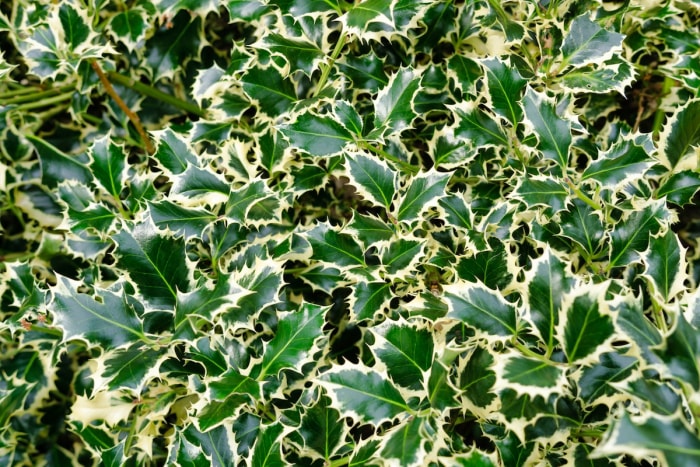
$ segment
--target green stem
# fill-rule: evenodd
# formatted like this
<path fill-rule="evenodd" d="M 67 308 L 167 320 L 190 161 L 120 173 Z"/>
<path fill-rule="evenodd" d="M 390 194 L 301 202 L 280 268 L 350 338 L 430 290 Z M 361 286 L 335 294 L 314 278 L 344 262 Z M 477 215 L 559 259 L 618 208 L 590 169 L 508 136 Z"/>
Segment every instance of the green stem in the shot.
<path fill-rule="evenodd" d="M 34 101 L 64 93 L 69 91 L 74 90 L 74 86 L 62 86 L 62 87 L 30 93 L 14 93 L 15 96 L 2 100 L 2 105 L 18 104 L 26 102 Z M 35 91 L 35 90 L 30 88 L 30 90 Z M 2 99 L 1 95 L 0 99 Z"/>
<path fill-rule="evenodd" d="M 658 139 L 659 133 L 661 132 L 665 116 L 665 112 L 662 110 L 661 105 L 658 105 L 655 113 L 654 118 L 652 129 L 652 133 L 654 140 Z M 668 94 L 671 90 L 675 83 L 673 79 L 672 79 L 667 76 L 664 80 L 662 91 L 660 97 L 662 98 Z"/>
<path fill-rule="evenodd" d="M 329 63 L 323 65 L 322 73 L 313 95 L 317 95 L 320 94 L 325 86 L 336 59 L 337 59 L 346 43 L 348 37 L 343 33 L 340 38 L 339 38 L 331 55 Z"/>
<path fill-rule="evenodd" d="M 127 87 L 148 96 L 179 108 L 188 112 L 203 117 L 207 116 L 205 111 L 196 105 L 182 100 L 171 95 L 165 93 L 151 86 L 122 75 L 113 71 L 107 71 L 107 75 L 110 81 Z"/>
<path fill-rule="evenodd" d="M 30 330 L 34 332 L 38 332 L 46 334 L 52 336 L 60 338 L 63 336 L 63 332 L 60 330 L 55 328 L 33 324 L 30 326 Z"/>
<path fill-rule="evenodd" d="M 567 179 L 567 183 L 577 197 L 591 207 L 596 210 L 602 210 L 603 207 L 600 204 L 593 200 L 580 190 L 572 181 Z"/>
<path fill-rule="evenodd" d="M 17 110 L 24 111 L 38 108 L 47 107 L 51 105 L 63 102 L 71 99 L 73 95 L 74 91 L 62 94 L 56 96 L 42 99 L 38 101 L 28 102 L 20 105 L 15 108 Z"/>
<path fill-rule="evenodd" d="M 0 93 L 0 99 L 3 99 L 7 97 L 12 98 L 21 95 L 36 93 L 38 88 L 30 86 L 25 86 L 11 91 Z"/>

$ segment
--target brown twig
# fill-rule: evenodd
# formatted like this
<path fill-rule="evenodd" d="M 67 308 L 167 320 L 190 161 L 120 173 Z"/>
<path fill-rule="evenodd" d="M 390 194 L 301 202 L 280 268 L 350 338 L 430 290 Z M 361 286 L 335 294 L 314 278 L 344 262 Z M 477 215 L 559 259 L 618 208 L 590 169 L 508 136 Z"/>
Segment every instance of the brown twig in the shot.
<path fill-rule="evenodd" d="M 125 113 L 136 129 L 145 145 L 146 151 L 150 154 L 154 153 L 155 149 L 146 132 L 137 114 L 130 109 L 115 90 L 108 78 L 96 60 L 91 60 L 90 63 L 103 85 L 106 91 L 124 113 Z"/>

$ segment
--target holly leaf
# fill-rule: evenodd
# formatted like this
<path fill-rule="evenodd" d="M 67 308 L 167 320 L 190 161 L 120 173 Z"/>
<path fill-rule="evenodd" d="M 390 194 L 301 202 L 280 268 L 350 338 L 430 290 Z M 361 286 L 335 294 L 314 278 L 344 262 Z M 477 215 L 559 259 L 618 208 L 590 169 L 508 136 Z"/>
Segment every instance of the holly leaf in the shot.
<path fill-rule="evenodd" d="M 577 243 L 591 256 L 595 255 L 600 247 L 605 230 L 602 222 L 600 218 L 589 205 L 578 199 L 574 199 L 571 203 L 571 207 L 566 211 L 561 214 L 560 231 L 559 235 L 572 240 Z"/>
<path fill-rule="evenodd" d="M 492 289 L 501 289 L 506 287 L 511 282 L 513 275 L 508 271 L 507 256 L 503 243 L 499 243 L 492 249 L 488 249 L 481 251 L 470 257 L 461 257 L 456 268 L 458 276 L 462 279 L 468 282 L 474 282 L 481 281 L 483 284 Z"/>
<path fill-rule="evenodd" d="M 174 174 L 182 174 L 190 165 L 197 166 L 197 156 L 192 152 L 189 142 L 170 128 L 153 133 L 157 146 L 154 156 L 164 168 Z"/>
<path fill-rule="evenodd" d="M 353 220 L 349 223 L 348 227 L 357 233 L 356 238 L 362 241 L 365 247 L 369 247 L 378 242 L 392 239 L 396 234 L 396 230 L 390 225 L 378 218 L 365 215 L 356 212 L 353 216 Z"/>
<path fill-rule="evenodd" d="M 325 57 L 325 53 L 315 43 L 299 38 L 293 38 L 275 33 L 270 33 L 263 36 L 261 47 L 266 49 L 273 53 L 283 56 L 289 65 L 292 72 L 300 70 L 309 75 L 318 67 L 318 63 Z"/>
<path fill-rule="evenodd" d="M 323 333 L 324 315 L 328 308 L 308 303 L 304 303 L 298 310 L 283 314 L 279 318 L 275 336 L 266 344 L 261 363 L 256 368 L 260 371 L 256 378 L 259 382 L 269 375 L 276 375 L 284 369 L 291 369 L 299 371 L 303 363 L 308 359 L 316 341 Z"/>
<path fill-rule="evenodd" d="M 561 368 L 548 362 L 538 359 L 534 359 L 522 356 L 518 354 L 515 354 L 506 359 L 502 372 L 508 388 L 519 389 L 524 393 L 533 395 L 538 394 L 545 397 L 561 388 L 563 384 L 563 372 Z"/>
<path fill-rule="evenodd" d="M 122 230 L 112 237 L 116 246 L 115 252 L 118 259 L 117 265 L 129 273 L 129 277 L 135 284 L 144 298 L 151 306 L 171 308 L 175 305 L 178 291 L 185 292 L 189 291 L 189 268 L 186 261 L 185 242 L 182 237 L 176 237 L 158 232 L 152 222 L 147 221 L 138 224 L 134 227 Z"/>
<path fill-rule="evenodd" d="M 672 174 L 656 191 L 656 198 L 659 199 L 665 197 L 669 201 L 681 207 L 691 203 L 695 195 L 700 189 L 700 173 L 690 170 L 685 170 Z"/>
<path fill-rule="evenodd" d="M 357 320 L 360 321 L 374 318 L 377 313 L 383 311 L 392 296 L 391 289 L 391 284 L 386 282 L 365 282 L 363 281 L 356 284 L 354 290 L 351 300 L 351 308 L 354 313 Z"/>
<path fill-rule="evenodd" d="M 647 249 L 651 236 L 658 233 L 661 221 L 667 218 L 668 214 L 663 201 L 649 203 L 646 207 L 632 212 L 627 219 L 620 222 L 611 234 L 609 269 L 619 264 L 626 265 L 638 260 L 641 252 Z"/>
<path fill-rule="evenodd" d="M 563 330 L 559 338 L 562 343 L 566 357 L 570 363 L 579 361 L 593 354 L 614 334 L 615 328 L 603 298 L 608 284 L 592 285 L 573 296 L 573 301 L 565 304 L 566 314 L 566 319 L 563 325 Z"/>
<path fill-rule="evenodd" d="M 104 360 L 104 370 L 99 374 L 99 378 L 107 381 L 110 391 L 125 388 L 140 392 L 144 385 L 148 382 L 149 378 L 157 378 L 161 375 L 158 370 L 163 359 L 167 358 L 167 352 L 163 350 L 145 346 L 141 341 L 124 348 L 120 348 L 106 356 Z"/>
<path fill-rule="evenodd" d="M 672 332 L 666 338 L 658 348 L 653 349 L 654 353 L 658 355 L 672 376 L 680 382 L 689 385 L 697 391 L 700 390 L 700 340 L 700 333 L 697 328 L 688 323 L 682 313 L 679 313 L 676 318 L 676 322 Z"/>
<path fill-rule="evenodd" d="M 289 140 L 290 144 L 314 156 L 328 156 L 338 153 L 349 143 L 354 141 L 353 135 L 342 125 L 337 121 L 329 117 L 320 117 L 307 112 L 298 117 L 294 123 L 278 127 L 279 131 Z"/>
<path fill-rule="evenodd" d="M 181 9 L 169 22 L 169 27 L 162 26 L 146 43 L 146 63 L 150 68 L 152 81 L 157 81 L 164 78 L 172 78 L 191 57 L 199 57 L 199 51 L 202 46 L 202 22 L 199 16 L 192 17 L 189 12 Z"/>
<path fill-rule="evenodd" d="M 650 168 L 653 163 L 645 149 L 631 141 L 627 140 L 623 140 L 616 143 L 607 151 L 600 154 L 599 158 L 588 166 L 583 173 L 581 179 L 586 180 L 592 179 L 596 181 L 604 187 L 615 187 L 643 177 L 646 170 Z"/>
<path fill-rule="evenodd" d="M 431 367 L 434 357 L 434 344 L 433 337 L 430 331 L 426 329 L 421 329 L 404 322 L 387 321 L 381 325 L 374 328 L 372 332 L 377 338 L 377 343 L 374 347 L 374 351 L 378 358 L 385 364 L 387 371 L 393 382 L 403 387 L 414 389 L 420 389 L 424 381 L 424 376 Z"/>
<path fill-rule="evenodd" d="M 146 35 L 150 28 L 148 17 L 148 13 L 143 8 L 135 7 L 112 16 L 109 27 L 116 40 L 120 42 L 131 52 L 132 52 L 145 42 Z"/>
<path fill-rule="evenodd" d="M 431 171 L 419 175 L 412 178 L 409 186 L 403 196 L 396 212 L 396 217 L 398 221 L 404 222 L 406 221 L 411 222 L 417 220 L 418 216 L 428 207 L 435 204 L 437 199 L 444 195 L 446 186 L 451 174 L 444 174 Z"/>
<path fill-rule="evenodd" d="M 496 375 L 493 368 L 494 364 L 494 358 L 492 353 L 489 349 L 482 347 L 476 347 L 466 361 L 466 363 L 459 373 L 459 388 L 463 390 L 467 398 L 478 407 L 487 407 L 496 397 L 492 390 L 496 382 Z"/>
<path fill-rule="evenodd" d="M 485 69 L 488 87 L 488 94 L 490 101 L 491 107 L 495 113 L 503 117 L 513 125 L 517 125 L 522 120 L 523 112 L 520 102 L 522 94 L 526 81 L 515 67 L 510 67 L 504 62 L 497 58 L 491 58 L 481 61 Z"/>
<path fill-rule="evenodd" d="M 118 200 L 123 189 L 126 175 L 126 155 L 123 147 L 112 142 L 108 135 L 95 141 L 89 151 L 88 151 L 92 158 L 90 169 L 95 178 L 114 199 Z"/>
<path fill-rule="evenodd" d="M 650 238 L 648 250 L 641 256 L 646 266 L 644 276 L 649 279 L 655 292 L 660 294 L 663 299 L 668 302 L 676 295 L 685 289 L 684 284 L 687 278 L 685 271 L 684 251 L 676 234 L 670 228 L 665 234 Z"/>
<path fill-rule="evenodd" d="M 555 161 L 559 167 L 561 173 L 565 173 L 568 166 L 569 155 L 572 142 L 571 123 L 561 118 L 552 99 L 528 87 L 523 100 L 527 121 L 537 136 L 537 147 L 546 159 Z"/>
<path fill-rule="evenodd" d="M 547 248 L 542 256 L 534 261 L 531 269 L 526 277 L 527 291 L 528 316 L 535 326 L 542 341 L 546 347 L 549 354 L 553 351 L 556 343 L 556 330 L 560 320 L 560 310 L 562 310 L 562 298 L 574 288 L 576 281 L 567 271 L 567 265 L 552 253 L 551 249 Z"/>
<path fill-rule="evenodd" d="M 151 218 L 156 226 L 163 230 L 168 229 L 174 232 L 182 234 L 187 238 L 194 236 L 201 237 L 202 233 L 208 224 L 216 220 L 216 216 L 210 212 L 202 209 L 185 208 L 167 200 L 163 200 L 157 203 L 149 203 L 149 211 Z"/>
<path fill-rule="evenodd" d="M 670 170 L 698 169 L 697 156 L 697 149 L 700 144 L 700 100 L 691 100 L 683 106 L 669 118 L 663 128 L 658 140 L 659 158 Z"/>
<path fill-rule="evenodd" d="M 523 177 L 512 194 L 523 201 L 530 210 L 538 206 L 545 206 L 548 214 L 553 215 L 563 210 L 569 198 L 569 191 L 559 181 L 553 178 L 545 176 L 536 176 L 532 177 Z"/>
<path fill-rule="evenodd" d="M 569 26 L 568 31 L 563 40 L 561 51 L 563 62 L 562 69 L 568 66 L 581 66 L 593 63 L 600 63 L 610 58 L 614 52 L 621 49 L 622 43 L 624 36 L 621 34 L 604 30 L 596 23 L 590 20 L 587 16 L 583 15 L 574 19 Z"/>
<path fill-rule="evenodd" d="M 86 185 L 93 180 L 93 176 L 90 171 L 89 167 L 78 158 L 69 156 L 53 145 L 41 138 L 31 135 L 26 135 L 26 138 L 34 145 L 39 157 L 41 168 L 41 183 L 50 188 L 54 188 L 60 183 L 65 180 L 71 180 L 80 182 Z"/>
<path fill-rule="evenodd" d="M 262 68 L 257 66 L 251 68 L 245 73 L 241 79 L 243 89 L 249 97 L 257 102 L 260 111 L 274 118 L 279 116 L 291 109 L 292 105 L 297 101 L 297 96 L 293 83 L 286 79 L 282 75 L 275 67 L 270 65 L 266 68 Z"/>
<path fill-rule="evenodd" d="M 312 258 L 321 261 L 341 266 L 365 266 L 364 253 L 361 247 L 357 243 L 354 238 L 347 234 L 337 232 L 326 224 L 320 224 L 308 232 L 307 237 L 313 249 L 313 253 Z"/>
<path fill-rule="evenodd" d="M 495 147 L 507 147 L 508 143 L 508 139 L 505 134 L 502 125 L 500 125 L 484 112 L 477 107 L 467 110 L 454 105 L 453 109 L 458 118 L 455 130 L 456 136 L 460 137 L 472 142 L 476 147 L 494 146 Z"/>
<path fill-rule="evenodd" d="M 688 427 L 679 415 L 671 417 L 664 417 L 651 415 L 638 422 L 632 420 L 626 412 L 620 419 L 614 420 L 603 443 L 593 452 L 593 457 L 612 456 L 618 456 L 624 454 L 631 454 L 636 457 L 643 456 L 654 456 L 660 459 L 664 465 L 685 466 L 690 467 L 700 461 L 700 441 L 692 428 Z"/>
<path fill-rule="evenodd" d="M 105 290 L 99 291 L 94 297 L 77 291 L 78 283 L 62 276 L 57 276 L 57 283 L 53 291 L 52 308 L 52 313 L 54 317 L 54 325 L 62 329 L 64 341 L 80 339 L 107 349 L 113 349 L 137 340 L 148 341 L 143 330 L 143 324 L 137 315 L 134 309 L 128 302 L 124 292 L 120 294 Z"/>
<path fill-rule="evenodd" d="M 374 102 L 375 113 L 374 122 L 374 129 L 369 137 L 380 139 L 389 134 L 395 134 L 409 127 L 416 115 L 413 105 L 413 99 L 420 86 L 420 78 L 412 68 L 402 68 L 390 77 L 389 84 L 379 91 Z"/>
<path fill-rule="evenodd" d="M 408 239 L 401 238 L 389 244 L 382 254 L 381 261 L 389 275 L 404 275 L 414 269 L 417 263 L 422 256 L 424 247 L 424 243 L 418 240 Z"/>
<path fill-rule="evenodd" d="M 371 26 L 376 23 L 383 24 L 389 26 L 393 29 L 393 25 L 391 7 L 393 0 L 365 0 L 353 5 L 340 19 L 348 30 L 359 36 L 368 31 Z"/>
<path fill-rule="evenodd" d="M 441 197 L 438 201 L 438 205 L 444 210 L 446 218 L 452 227 L 470 230 L 473 226 L 473 214 L 470 206 L 466 201 L 463 195 L 450 194 Z"/>
<path fill-rule="evenodd" d="M 341 420 L 339 411 L 331 407 L 331 400 L 327 397 L 323 396 L 319 398 L 318 402 L 304 411 L 298 431 L 304 441 L 304 445 L 317 453 L 324 459 L 328 461 L 334 454 L 338 448 L 345 430 L 345 427 Z"/>
<path fill-rule="evenodd" d="M 635 357 L 621 355 L 616 352 L 607 352 L 600 355 L 600 361 L 595 363 L 591 366 L 583 368 L 578 383 L 578 387 L 579 395 L 588 406 L 592 406 L 599 401 L 605 402 L 605 398 L 619 396 L 619 390 L 613 385 L 628 378 L 639 364 Z"/>
<path fill-rule="evenodd" d="M 462 283 L 458 285 L 445 287 L 445 294 L 449 307 L 447 317 L 458 320 L 469 326 L 490 336 L 503 337 L 511 337 L 517 335 L 518 331 L 517 320 L 517 313 L 515 307 L 503 299 L 501 295 L 478 283 L 470 284 Z"/>
<path fill-rule="evenodd" d="M 319 379 L 320 383 L 327 391 L 333 402 L 343 413 L 350 414 L 363 421 L 377 425 L 385 421 L 391 420 L 411 410 L 399 389 L 395 387 L 388 377 L 372 369 L 356 365 L 344 365 L 333 369 L 320 375 Z"/>
<path fill-rule="evenodd" d="M 358 154 L 347 155 L 346 160 L 347 168 L 354 186 L 358 187 L 360 194 L 388 210 L 389 210 L 396 191 L 397 179 L 397 174 L 385 163 L 376 159 L 357 153 Z"/>
<path fill-rule="evenodd" d="M 382 446 L 381 455 L 383 459 L 392 460 L 397 461 L 398 465 L 407 466 L 417 466 L 421 464 L 427 455 L 426 445 L 430 445 L 430 441 L 436 434 L 436 430 L 429 418 L 419 417 L 410 417 L 397 427 L 393 428 L 391 432 L 383 439 Z"/>

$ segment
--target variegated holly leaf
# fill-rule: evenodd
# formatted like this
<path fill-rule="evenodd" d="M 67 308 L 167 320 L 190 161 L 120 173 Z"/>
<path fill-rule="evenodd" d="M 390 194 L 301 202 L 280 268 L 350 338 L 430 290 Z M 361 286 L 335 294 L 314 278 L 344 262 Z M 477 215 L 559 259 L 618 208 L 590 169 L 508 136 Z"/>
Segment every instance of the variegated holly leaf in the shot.
<path fill-rule="evenodd" d="M 617 225 L 611 235 L 609 268 L 620 265 L 625 265 L 640 259 L 640 253 L 646 250 L 651 236 L 658 233 L 662 222 L 668 218 L 668 213 L 663 202 L 652 202 L 642 209 L 635 211 Z"/>
<path fill-rule="evenodd" d="M 369 198 L 375 203 L 389 210 L 396 192 L 397 186 L 397 174 L 387 164 L 359 153 L 355 154 L 349 154 L 346 158 L 346 167 L 353 183 L 359 190 L 362 195 Z"/>
<path fill-rule="evenodd" d="M 500 337 L 512 337 L 518 335 L 518 314 L 515 307 L 503 299 L 501 295 L 478 283 L 468 285 L 462 284 L 446 287 L 445 296 L 449 305 L 449 310 L 447 317 L 457 320 L 489 336 Z"/>
<path fill-rule="evenodd" d="M 700 188 L 700 173 L 690 170 L 686 170 L 672 174 L 663 185 L 659 186 L 656 192 L 658 198 L 666 197 L 671 202 L 680 206 L 684 206 L 692 201 L 694 197 Z"/>
<path fill-rule="evenodd" d="M 697 154 L 700 143 L 700 110 L 700 100 L 691 100 L 673 114 L 665 125 L 658 142 L 660 161 L 670 169 L 676 171 L 689 169 L 698 170 Z"/>
<path fill-rule="evenodd" d="M 624 35 L 614 32 L 607 31 L 594 22 L 585 15 L 576 18 L 572 21 L 565 36 L 561 47 L 562 61 L 562 68 L 569 66 L 581 66 L 593 63 L 598 63 L 609 59 L 615 51 L 621 48 Z"/>
<path fill-rule="evenodd" d="M 614 145 L 607 151 L 600 154 L 599 158 L 588 166 L 582 175 L 582 180 L 594 180 L 599 183 L 604 187 L 615 187 L 635 180 L 643 177 L 645 172 L 654 164 L 644 148 L 630 141 L 620 141 Z"/>
<path fill-rule="evenodd" d="M 384 374 L 372 369 L 355 365 L 343 365 L 321 374 L 320 383 L 327 391 L 334 405 L 344 412 L 352 415 L 360 420 L 377 425 L 385 421 L 395 419 L 400 416 L 412 412 L 411 408 L 399 389 Z"/>
<path fill-rule="evenodd" d="M 435 172 L 426 172 L 411 179 L 410 184 L 403 195 L 396 211 L 396 220 L 404 222 L 410 222 L 415 221 L 418 217 L 427 207 L 436 203 L 438 198 L 443 195 L 449 178 L 449 174 L 442 174 Z"/>
<path fill-rule="evenodd" d="M 298 371 L 303 363 L 308 359 L 316 341 L 322 334 L 325 314 L 327 308 L 311 304 L 304 304 L 298 310 L 279 316 L 275 337 L 267 344 L 260 364 L 253 369 L 254 374 L 258 374 L 255 379 L 262 380 L 268 375 L 277 375 L 281 370 L 286 369 Z"/>
<path fill-rule="evenodd" d="M 573 292 L 563 304 L 566 314 L 565 319 L 560 321 L 560 330 L 558 334 L 558 339 L 562 344 L 565 355 L 570 363 L 579 362 L 596 354 L 615 333 L 615 328 L 608 305 L 604 300 L 608 284 L 597 284 Z"/>
<path fill-rule="evenodd" d="M 570 149 L 572 142 L 571 123 L 565 119 L 560 117 L 555 104 L 550 98 L 528 87 L 523 100 L 526 122 L 532 129 L 537 137 L 537 147 L 546 159 L 553 160 L 559 167 L 559 173 L 565 173 L 568 166 Z"/>
<path fill-rule="evenodd" d="M 323 117 L 314 115 L 310 113 L 306 113 L 299 116 L 294 123 L 286 125 L 280 126 L 279 130 L 289 141 L 291 145 L 299 148 L 307 152 L 312 155 L 321 156 L 327 156 L 338 153 L 349 143 L 354 141 L 353 135 L 346 128 L 333 118 L 326 116 Z"/>
<path fill-rule="evenodd" d="M 515 67 L 511 67 L 500 59 L 491 58 L 481 62 L 485 69 L 486 81 L 488 85 L 488 94 L 491 107 L 496 113 L 507 120 L 510 124 L 515 125 L 522 121 L 523 114 L 523 110 L 520 103 L 522 97 L 522 93 L 526 85 L 526 81 Z"/>
<path fill-rule="evenodd" d="M 385 136 L 399 132 L 410 126 L 417 113 L 413 107 L 413 99 L 420 86 L 420 80 L 412 68 L 402 68 L 389 78 L 389 82 L 384 88 L 380 90 L 374 103 L 375 110 L 374 129 L 368 137 L 381 139 Z"/>
<path fill-rule="evenodd" d="M 385 364 L 387 371 L 393 382 L 400 386 L 415 389 L 423 387 L 425 376 L 432 366 L 434 357 L 434 344 L 433 337 L 428 329 L 416 327 L 403 322 L 387 321 L 380 326 L 376 327 L 373 332 L 377 341 L 375 348 L 375 355 Z"/>

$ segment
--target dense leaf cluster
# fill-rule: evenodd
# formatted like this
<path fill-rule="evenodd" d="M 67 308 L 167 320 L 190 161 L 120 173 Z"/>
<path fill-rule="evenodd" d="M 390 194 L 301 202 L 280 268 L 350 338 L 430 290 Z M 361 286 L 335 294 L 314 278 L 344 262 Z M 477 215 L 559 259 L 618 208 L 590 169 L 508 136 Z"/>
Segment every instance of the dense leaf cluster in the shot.
<path fill-rule="evenodd" d="M 1 192 L 0 461 L 2 465 L 475 465 L 696 465 L 700 457 L 700 304 L 695 196 L 700 186 L 700 6 L 697 1 L 494 0 L 334 0 L 148 0 L 139 2 L 18 0 L 0 2 L 0 178 Z"/>

